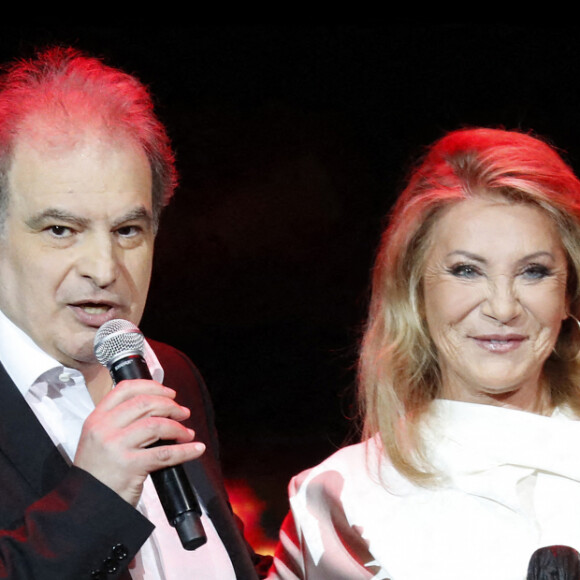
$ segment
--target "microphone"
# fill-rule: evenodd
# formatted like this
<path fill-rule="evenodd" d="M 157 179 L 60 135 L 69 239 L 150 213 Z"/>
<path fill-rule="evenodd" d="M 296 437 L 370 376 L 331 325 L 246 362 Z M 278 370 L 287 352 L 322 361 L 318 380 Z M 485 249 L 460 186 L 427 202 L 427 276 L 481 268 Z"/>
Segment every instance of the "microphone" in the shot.
<path fill-rule="evenodd" d="M 182 465 L 178 465 L 161 469 L 150 474 L 169 523 L 175 528 L 185 550 L 193 550 L 206 543 L 207 539 L 200 519 L 201 511 L 195 492 L 192 488 Z M 144 337 L 140 330 L 131 322 L 119 318 L 105 323 L 98 329 L 94 342 L 94 350 L 97 360 L 109 370 L 115 384 L 123 380 L 144 379 L 152 379 L 151 374 L 144 357 Z M 169 441 L 158 441 L 153 446 L 173 443 Z"/>
<path fill-rule="evenodd" d="M 526 580 L 580 580 L 580 554 L 574 549 L 568 546 L 562 545 L 554 545 L 540 548 L 535 551 L 530 558 Z"/>

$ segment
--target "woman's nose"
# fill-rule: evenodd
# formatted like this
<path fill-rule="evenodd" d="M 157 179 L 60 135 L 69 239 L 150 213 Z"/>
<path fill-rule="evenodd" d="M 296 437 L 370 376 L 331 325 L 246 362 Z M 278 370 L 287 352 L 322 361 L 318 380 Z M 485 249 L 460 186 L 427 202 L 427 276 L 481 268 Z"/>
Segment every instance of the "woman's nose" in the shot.
<path fill-rule="evenodd" d="M 489 281 L 487 296 L 482 306 L 482 311 L 484 315 L 492 318 L 502 324 L 507 324 L 519 315 L 522 307 L 514 288 L 513 280 L 506 276 L 499 276 Z"/>

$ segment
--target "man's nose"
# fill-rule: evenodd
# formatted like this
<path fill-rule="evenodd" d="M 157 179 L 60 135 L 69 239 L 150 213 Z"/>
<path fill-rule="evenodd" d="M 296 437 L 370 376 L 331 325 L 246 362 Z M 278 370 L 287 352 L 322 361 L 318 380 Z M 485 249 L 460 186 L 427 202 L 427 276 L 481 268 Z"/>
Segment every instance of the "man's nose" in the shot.
<path fill-rule="evenodd" d="M 108 236 L 95 236 L 88 236 L 84 242 L 77 263 L 77 271 L 83 277 L 90 278 L 95 285 L 100 288 L 104 288 L 111 285 L 116 279 L 119 271 L 118 250 L 113 240 Z"/>
<path fill-rule="evenodd" d="M 484 315 L 495 320 L 501 324 L 507 324 L 518 316 L 521 312 L 522 307 L 514 287 L 514 282 L 509 276 L 498 276 L 488 282 L 487 296 L 482 305 L 482 311 Z"/>

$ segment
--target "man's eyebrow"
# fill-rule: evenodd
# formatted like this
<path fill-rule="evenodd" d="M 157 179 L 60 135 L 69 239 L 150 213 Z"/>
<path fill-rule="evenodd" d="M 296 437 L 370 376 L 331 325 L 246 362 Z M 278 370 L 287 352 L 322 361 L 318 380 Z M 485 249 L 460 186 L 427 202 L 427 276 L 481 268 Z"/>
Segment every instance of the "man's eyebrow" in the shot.
<path fill-rule="evenodd" d="M 47 223 L 53 220 L 60 221 L 83 228 L 87 227 L 91 220 L 59 208 L 48 208 L 28 218 L 25 222 L 28 227 L 34 230 L 42 229 Z M 143 205 L 130 210 L 125 214 L 119 217 L 113 222 L 112 227 L 115 228 L 120 226 L 125 223 L 133 221 L 144 221 L 150 226 L 153 222 L 153 218 L 150 212 Z"/>
<path fill-rule="evenodd" d="M 89 220 L 62 209 L 58 208 L 47 208 L 41 212 L 32 216 L 25 220 L 26 225 L 32 229 L 40 229 L 45 226 L 46 223 L 52 220 L 56 220 L 84 227 L 88 226 Z"/>
<path fill-rule="evenodd" d="M 150 211 L 143 206 L 140 206 L 132 209 L 122 216 L 116 219 L 113 223 L 113 227 L 118 227 L 128 222 L 135 221 L 145 221 L 149 225 L 153 225 L 153 217 Z"/>

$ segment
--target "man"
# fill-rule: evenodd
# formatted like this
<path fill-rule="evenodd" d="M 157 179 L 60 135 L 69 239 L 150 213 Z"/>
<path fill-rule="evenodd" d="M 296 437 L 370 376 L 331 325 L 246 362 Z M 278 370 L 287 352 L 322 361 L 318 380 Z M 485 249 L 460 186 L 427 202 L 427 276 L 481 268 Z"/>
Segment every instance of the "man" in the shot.
<path fill-rule="evenodd" d="M 156 380 L 121 381 L 113 390 L 109 371 L 95 360 L 93 344 L 97 329 L 108 320 L 122 318 L 138 325 L 143 314 L 150 279 L 155 235 L 162 207 L 168 202 L 176 185 L 174 160 L 164 128 L 154 115 L 149 94 L 136 79 L 70 49 L 54 48 L 8 69 L 0 86 L 0 365 L 0 578 L 79 579 L 88 578 L 159 579 L 210 579 L 256 578 L 251 553 L 235 525 L 221 478 L 211 406 L 203 381 L 188 358 L 168 346 L 150 341 L 145 357 Z M 168 524 L 148 475 L 155 470 L 183 463 L 200 499 L 208 543 L 194 551 L 183 550 L 175 530 Z M 150 446 L 159 440 L 175 440 L 175 445 Z"/>

